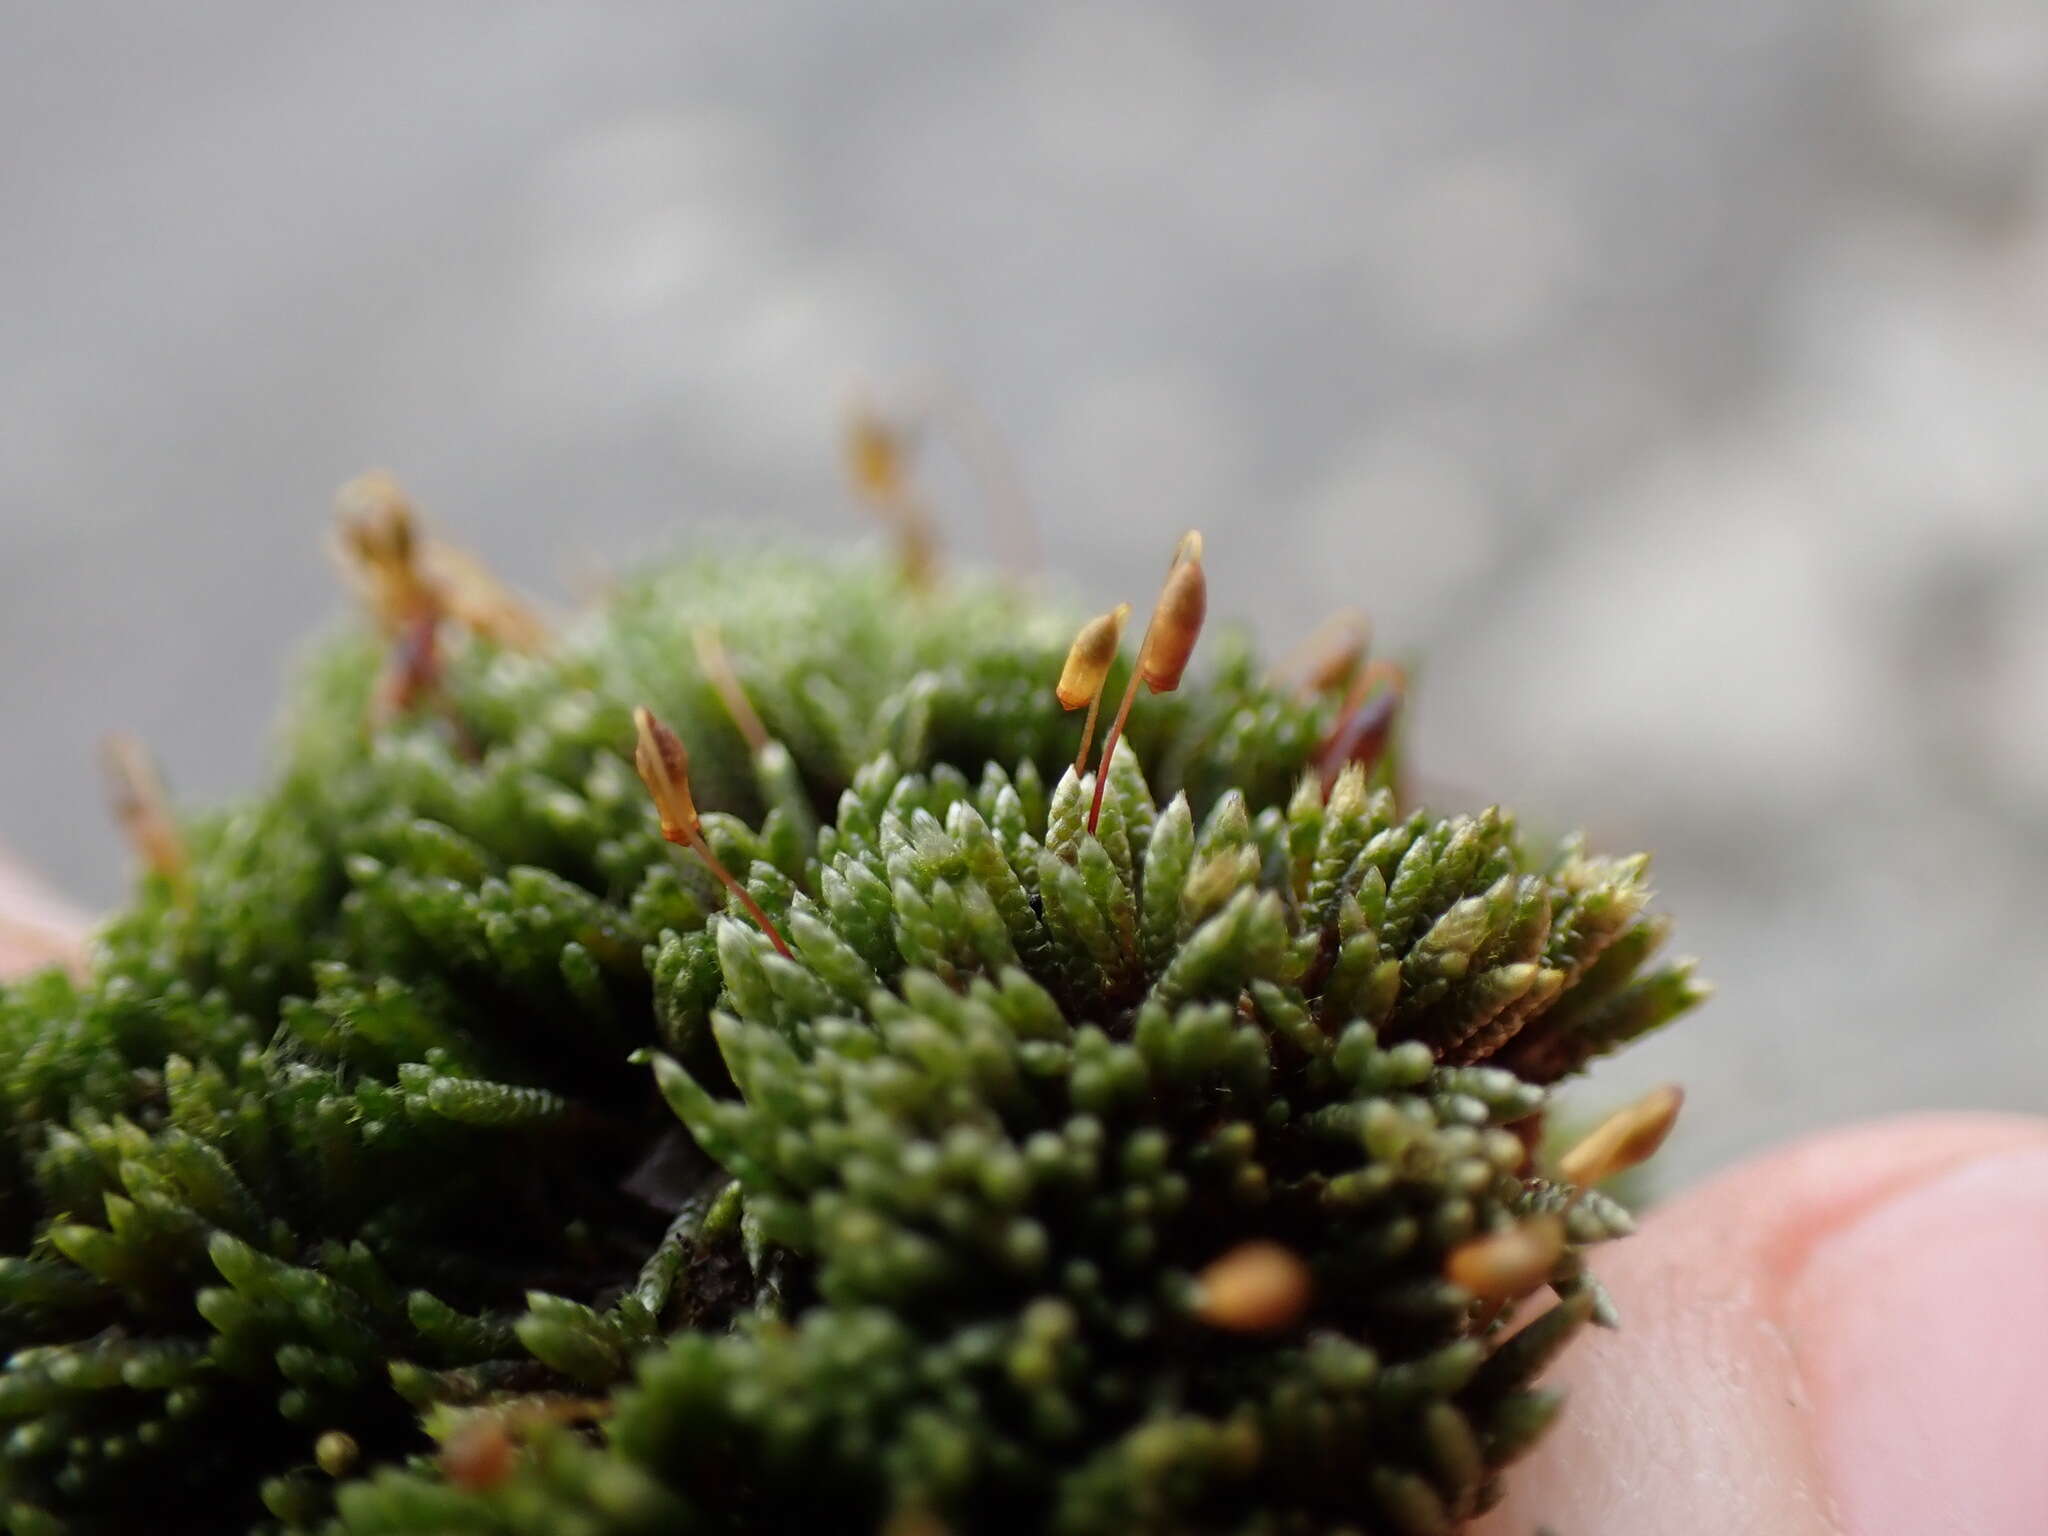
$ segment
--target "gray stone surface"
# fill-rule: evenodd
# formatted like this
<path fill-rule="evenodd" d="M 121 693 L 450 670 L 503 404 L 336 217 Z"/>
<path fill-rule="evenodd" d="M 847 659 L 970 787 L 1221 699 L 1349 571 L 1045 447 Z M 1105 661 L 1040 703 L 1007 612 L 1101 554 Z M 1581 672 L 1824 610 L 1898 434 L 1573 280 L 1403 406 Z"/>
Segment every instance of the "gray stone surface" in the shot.
<path fill-rule="evenodd" d="M 1655 846 L 1667 899 L 1723 992 L 1707 1012 L 1586 1090 L 1595 1101 L 1674 1075 L 1696 1094 L 1674 1161 L 1690 1171 L 1799 1128 L 1907 1105 L 2041 1106 L 2048 1097 L 2048 1023 L 2035 997 L 2048 836 L 2048 12 L 2032 0 L 1632 0 L 963 6 L 955 4 L 150 6 L 13 4 L 0 57 L 0 683 L 0 837 L 89 901 L 112 898 L 123 866 L 89 762 L 102 729 L 139 729 L 185 796 L 208 800 L 252 785 L 284 658 L 337 603 L 317 549 L 332 486 L 371 462 L 396 469 L 439 521 L 545 592 L 664 543 L 843 534 L 856 524 L 835 474 L 834 421 L 850 390 L 972 401 L 1011 446 L 1053 566 L 1091 597 L 1141 593 L 1180 527 L 1208 529 L 1217 603 L 1285 645 L 1337 602 L 1373 610 L 1387 645 L 1430 654 L 1418 731 L 1438 794 L 1480 789 L 1611 842 Z M 991 547 L 973 479 L 940 454 L 933 481 L 964 553 Z"/>

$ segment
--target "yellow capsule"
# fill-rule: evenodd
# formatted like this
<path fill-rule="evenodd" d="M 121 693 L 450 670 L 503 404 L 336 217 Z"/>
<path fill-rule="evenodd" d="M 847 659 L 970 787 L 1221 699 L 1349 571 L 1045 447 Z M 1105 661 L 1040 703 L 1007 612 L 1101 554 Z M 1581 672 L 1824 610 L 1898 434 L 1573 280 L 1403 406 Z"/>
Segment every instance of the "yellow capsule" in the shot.
<path fill-rule="evenodd" d="M 1583 1187 L 1592 1187 L 1647 1160 L 1660 1148 L 1674 1126 L 1684 1101 L 1683 1089 L 1676 1085 L 1663 1085 L 1614 1113 L 1567 1151 L 1558 1161 L 1558 1172 L 1562 1181 Z"/>
<path fill-rule="evenodd" d="M 1206 614 L 1206 580 L 1202 564 L 1202 538 L 1199 532 L 1191 532 L 1184 537 L 1150 621 L 1139 653 L 1138 672 L 1154 694 L 1176 690 L 1197 642 Z"/>
<path fill-rule="evenodd" d="M 341 1479 L 351 1473 L 359 1458 L 359 1446 L 352 1436 L 338 1430 L 329 1430 L 318 1437 L 315 1446 L 315 1462 L 330 1478 Z"/>
<path fill-rule="evenodd" d="M 1121 603 L 1113 609 L 1090 620 L 1081 627 L 1070 648 L 1055 691 L 1064 710 L 1072 711 L 1096 701 L 1119 648 L 1125 623 L 1131 610 L 1130 603 Z"/>
<path fill-rule="evenodd" d="M 1258 1240 L 1239 1245 L 1208 1265 L 1198 1276 L 1195 1314 L 1208 1325 L 1229 1331 L 1251 1333 L 1271 1332 L 1291 1326 L 1307 1309 L 1311 1295 L 1311 1279 L 1307 1265 L 1294 1251 L 1272 1241 Z"/>
<path fill-rule="evenodd" d="M 1535 1289 L 1549 1277 L 1564 1249 L 1565 1231 L 1563 1219 L 1554 1213 L 1543 1213 L 1501 1231 L 1465 1242 L 1452 1250 L 1445 1261 L 1444 1278 L 1482 1299 L 1502 1301 L 1513 1300 Z"/>
<path fill-rule="evenodd" d="M 699 839 L 699 818 L 690 792 L 688 754 L 680 738 L 644 706 L 634 711 L 636 733 L 635 766 L 654 803 L 660 817 L 663 837 L 669 842 L 687 847 Z"/>

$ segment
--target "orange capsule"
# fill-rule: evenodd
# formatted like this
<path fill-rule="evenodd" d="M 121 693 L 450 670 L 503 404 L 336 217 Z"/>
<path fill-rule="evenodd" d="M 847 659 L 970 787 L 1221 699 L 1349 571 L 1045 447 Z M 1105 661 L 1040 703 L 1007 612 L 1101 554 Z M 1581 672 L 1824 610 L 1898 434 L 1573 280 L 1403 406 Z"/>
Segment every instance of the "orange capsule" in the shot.
<path fill-rule="evenodd" d="M 1056 688 L 1057 698 L 1065 710 L 1072 711 L 1096 701 L 1119 648 L 1125 623 L 1131 610 L 1130 603 L 1120 603 L 1113 609 L 1090 620 L 1081 627 L 1071 646 Z"/>
<path fill-rule="evenodd" d="M 1562 1181 L 1583 1187 L 1592 1187 L 1651 1158 L 1672 1131 L 1684 1101 L 1683 1089 L 1676 1085 L 1663 1085 L 1614 1113 L 1567 1151 L 1558 1161 L 1558 1172 Z"/>
<path fill-rule="evenodd" d="M 644 706 L 635 709 L 636 744 L 634 758 L 636 768 L 659 813 L 663 837 L 672 843 L 689 847 L 698 841 L 700 823 L 690 790 L 688 754 L 680 738 Z"/>
<path fill-rule="evenodd" d="M 1122 734 L 1141 680 L 1156 694 L 1176 690 L 1199 636 L 1206 611 L 1206 581 L 1202 565 L 1203 540 L 1199 531 L 1189 531 L 1180 542 L 1161 593 L 1140 644 L 1138 660 L 1105 740 L 1087 823 L 1089 834 L 1096 832 L 1115 748 Z"/>
<path fill-rule="evenodd" d="M 439 1458 L 441 1469 L 450 1482 L 467 1491 L 480 1492 L 500 1486 L 513 1472 L 518 1450 L 504 1423 L 496 1415 L 480 1415 L 458 1429 L 443 1443 Z"/>
<path fill-rule="evenodd" d="M 1202 534 L 1191 530 L 1182 541 L 1144 637 L 1138 658 L 1138 671 L 1154 694 L 1176 690 L 1197 642 L 1206 614 L 1206 580 L 1202 564 Z"/>
<path fill-rule="evenodd" d="M 1307 1264 L 1291 1250 L 1275 1242 L 1260 1240 L 1239 1245 L 1208 1265 L 1197 1277 L 1196 1315 L 1211 1326 L 1233 1332 L 1258 1333 L 1275 1331 L 1290 1326 L 1307 1310 L 1313 1288 Z"/>
<path fill-rule="evenodd" d="M 1543 1213 L 1505 1229 L 1461 1244 L 1447 1255 L 1444 1278 L 1481 1299 L 1511 1301 L 1535 1289 L 1549 1277 L 1564 1249 L 1565 1237 L 1564 1221 L 1554 1213 Z"/>

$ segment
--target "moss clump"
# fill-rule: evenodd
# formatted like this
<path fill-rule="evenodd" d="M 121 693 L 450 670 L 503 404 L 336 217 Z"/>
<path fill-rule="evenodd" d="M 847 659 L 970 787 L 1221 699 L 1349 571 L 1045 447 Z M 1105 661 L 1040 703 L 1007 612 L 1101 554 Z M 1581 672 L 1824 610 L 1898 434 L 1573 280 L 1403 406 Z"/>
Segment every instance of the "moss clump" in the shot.
<path fill-rule="evenodd" d="M 0 993 L 0 1515 L 12 1532 L 333 1528 L 356 1532 L 1441 1531 L 1480 1508 L 1557 1407 L 1532 1378 L 1602 1302 L 1581 1249 L 1627 1228 L 1620 1209 L 1525 1166 L 1550 1085 L 1697 999 L 1685 967 L 1646 968 L 1664 925 L 1645 913 L 1644 861 L 1530 848 L 1503 814 L 1442 818 L 1396 805 L 1384 768 L 1346 771 L 1326 799 L 1310 766 L 1341 705 L 1268 686 L 1242 643 L 1213 637 L 1188 684 L 1137 709 L 1091 835 L 1085 781 L 1064 772 L 1076 729 L 1053 702 L 1069 621 L 995 587 L 910 594 L 883 570 L 754 557 L 671 567 L 629 585 L 543 655 L 448 636 L 439 709 L 365 729 L 381 656 L 370 637 L 344 638 L 314 660 L 273 793 L 190 825 L 187 878 L 149 880 L 80 983 L 49 972 Z M 791 941 L 783 958 L 695 861 L 667 848 L 631 764 L 633 705 L 649 703 L 688 740 L 706 839 Z M 1454 1249 L 1560 1209 L 1566 1241 L 1539 1275 L 1558 1299 L 1510 1339 L 1492 1302 L 1444 1278 Z M 712 622 L 772 743 L 751 749 L 693 654 L 693 627 Z M 1216 1263 L 1276 1244 L 1281 1287 L 1248 1309 Z"/>

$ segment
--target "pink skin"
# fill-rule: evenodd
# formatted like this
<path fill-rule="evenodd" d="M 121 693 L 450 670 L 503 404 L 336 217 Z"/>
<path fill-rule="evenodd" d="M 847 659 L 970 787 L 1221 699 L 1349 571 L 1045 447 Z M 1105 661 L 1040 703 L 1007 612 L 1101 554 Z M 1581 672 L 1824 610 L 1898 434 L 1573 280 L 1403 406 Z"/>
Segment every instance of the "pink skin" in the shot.
<path fill-rule="evenodd" d="M 1584 1536 L 2032 1536 L 2048 1530 L 2048 1119 L 1941 1113 L 1903 1118 L 1813 1136 L 1721 1174 L 1659 1208 L 1637 1236 L 1599 1251 L 1594 1263 L 1625 1314 L 1621 1331 L 1593 1333 L 1570 1351 L 1553 1375 L 1574 1399 L 1556 1429 L 1510 1477 L 1507 1503 L 1473 1528 L 1473 1536 L 1529 1536 L 1541 1525 Z M 0 862 L 0 977 L 52 962 L 77 965 L 84 953 L 84 920 L 32 881 Z"/>
<path fill-rule="evenodd" d="M 1594 1264 L 1625 1314 L 1621 1331 L 1595 1335 L 1570 1351 L 1553 1376 L 1574 1398 L 1556 1430 L 1509 1479 L 1508 1502 L 1475 1529 L 1475 1536 L 1527 1536 L 1542 1523 L 1581 1536 L 2037 1536 L 2048 1529 L 2048 1305 L 2048 1120 L 1944 1113 L 1900 1118 L 1806 1138 L 1721 1174 L 1657 1210 L 1638 1236 L 1599 1253 Z"/>

